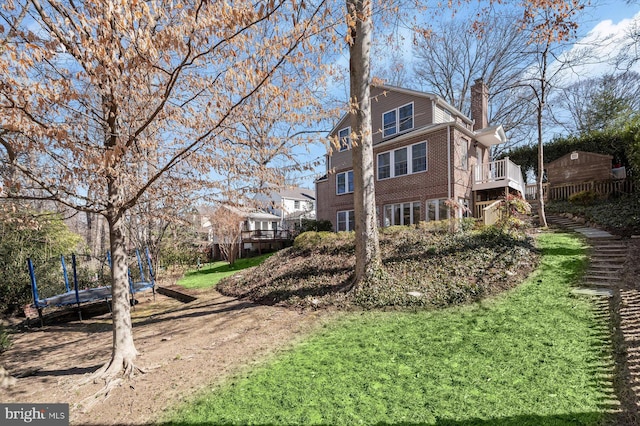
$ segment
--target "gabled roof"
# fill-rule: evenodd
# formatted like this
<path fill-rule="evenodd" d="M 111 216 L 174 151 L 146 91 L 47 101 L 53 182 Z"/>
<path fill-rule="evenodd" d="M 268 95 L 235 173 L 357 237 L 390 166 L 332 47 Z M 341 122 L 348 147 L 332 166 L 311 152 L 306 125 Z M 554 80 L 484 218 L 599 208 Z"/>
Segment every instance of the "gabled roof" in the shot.
<path fill-rule="evenodd" d="M 262 210 L 248 208 L 236 207 L 225 205 L 224 208 L 244 218 L 252 219 L 265 220 L 280 220 L 280 217 L 266 212 Z"/>
<path fill-rule="evenodd" d="M 290 199 L 295 200 L 314 201 L 316 199 L 315 194 L 315 190 L 308 189 L 304 188 L 296 187 L 294 188 L 289 188 L 278 191 L 278 195 L 282 198 Z"/>
<path fill-rule="evenodd" d="M 446 101 L 440 96 L 433 93 L 425 92 L 383 84 L 372 84 L 371 87 L 379 88 L 385 91 L 391 91 L 417 97 L 425 98 L 446 109 L 455 115 L 460 116 L 466 123 L 472 124 L 473 120 L 468 117 Z M 341 123 L 349 113 L 344 113 L 340 118 L 334 127 L 330 130 L 329 134 L 336 132 Z"/>

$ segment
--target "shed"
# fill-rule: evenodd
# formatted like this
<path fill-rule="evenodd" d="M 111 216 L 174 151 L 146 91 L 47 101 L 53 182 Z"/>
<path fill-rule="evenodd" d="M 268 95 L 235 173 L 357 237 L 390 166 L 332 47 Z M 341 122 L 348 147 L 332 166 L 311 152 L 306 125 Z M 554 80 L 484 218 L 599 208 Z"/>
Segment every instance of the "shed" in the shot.
<path fill-rule="evenodd" d="M 612 161 L 613 157 L 609 155 L 580 151 L 574 151 L 559 158 L 547 164 L 545 167 L 549 184 L 555 186 L 570 183 L 577 183 L 593 181 L 602 181 L 612 179 Z"/>

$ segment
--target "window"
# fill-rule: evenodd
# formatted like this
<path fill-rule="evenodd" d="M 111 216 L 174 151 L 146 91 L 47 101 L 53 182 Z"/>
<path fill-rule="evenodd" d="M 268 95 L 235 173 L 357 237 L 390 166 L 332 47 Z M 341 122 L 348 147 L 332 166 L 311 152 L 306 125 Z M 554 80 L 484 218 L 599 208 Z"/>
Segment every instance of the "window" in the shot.
<path fill-rule="evenodd" d="M 413 103 L 409 103 L 396 109 L 383 113 L 383 137 L 387 137 L 409 130 L 413 129 Z"/>
<path fill-rule="evenodd" d="M 469 142 L 465 139 L 460 139 L 459 142 L 460 167 L 463 171 L 468 169 L 468 146 Z"/>
<path fill-rule="evenodd" d="M 412 152 L 412 173 L 416 173 L 422 171 L 426 171 L 427 167 L 426 156 L 426 142 L 422 142 L 411 146 Z"/>
<path fill-rule="evenodd" d="M 341 129 L 338 133 L 339 141 L 339 151 L 344 151 L 350 148 L 351 147 L 350 134 L 350 127 L 346 127 L 348 128 Z"/>
<path fill-rule="evenodd" d="M 449 209 L 445 203 L 446 199 L 433 199 L 427 201 L 427 210 L 426 219 L 427 221 L 436 220 L 443 220 L 448 219 L 449 213 Z"/>
<path fill-rule="evenodd" d="M 399 108 L 399 120 L 400 132 L 409 130 L 413 128 L 413 104 L 408 104 Z"/>
<path fill-rule="evenodd" d="M 383 209 L 384 214 L 383 221 L 383 226 L 402 225 L 406 225 L 417 224 L 420 220 L 420 202 L 416 201 L 417 202 L 399 203 L 400 204 L 385 205 Z"/>
<path fill-rule="evenodd" d="M 469 208 L 469 204 L 470 206 L 469 200 L 464 198 L 458 198 L 458 204 L 462 207 L 458 210 L 457 215 L 458 218 L 466 218 L 471 217 L 471 211 Z"/>
<path fill-rule="evenodd" d="M 337 216 L 337 232 L 346 231 L 353 231 L 355 228 L 355 219 L 353 209 L 348 211 L 338 211 Z"/>
<path fill-rule="evenodd" d="M 300 201 L 298 200 L 294 200 L 294 209 L 299 209 L 300 207 Z"/>
<path fill-rule="evenodd" d="M 396 110 L 394 110 L 383 114 L 383 137 L 387 137 L 396 134 Z"/>
<path fill-rule="evenodd" d="M 354 188 L 353 171 L 347 171 L 349 172 L 337 173 L 336 185 L 337 187 L 335 192 L 339 195 L 353 192 Z"/>
<path fill-rule="evenodd" d="M 398 149 L 394 151 L 394 176 L 404 175 L 408 173 L 407 156 L 407 147 Z"/>
<path fill-rule="evenodd" d="M 378 170 L 378 179 L 385 179 L 391 177 L 390 158 L 392 152 L 387 152 L 378 155 L 378 160 L 377 164 Z"/>
<path fill-rule="evenodd" d="M 427 169 L 427 142 L 421 142 L 410 146 L 382 153 L 377 155 L 377 166 L 378 180 L 426 171 Z"/>

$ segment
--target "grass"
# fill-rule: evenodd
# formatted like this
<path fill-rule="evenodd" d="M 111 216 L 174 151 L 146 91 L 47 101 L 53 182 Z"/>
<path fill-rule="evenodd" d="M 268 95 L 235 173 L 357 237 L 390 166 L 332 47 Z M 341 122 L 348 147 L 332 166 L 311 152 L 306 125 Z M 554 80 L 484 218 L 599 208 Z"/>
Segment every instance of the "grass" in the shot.
<path fill-rule="evenodd" d="M 223 384 L 173 412 L 171 425 L 216 424 L 421 424 L 454 425 L 597 425 L 603 420 L 606 400 L 613 397 L 608 376 L 611 372 L 610 345 L 607 321 L 589 300 L 570 296 L 569 287 L 582 273 L 586 264 L 585 249 L 580 239 L 563 234 L 546 234 L 539 237 L 543 257 L 539 268 L 524 284 L 492 300 L 435 311 L 395 312 L 365 312 L 344 314 L 294 348 L 256 370 Z"/>
<path fill-rule="evenodd" d="M 184 277 L 178 280 L 177 284 L 188 289 L 201 289 L 213 287 L 221 280 L 234 274 L 242 270 L 258 265 L 273 254 L 267 254 L 249 258 L 237 259 L 234 265 L 230 265 L 226 262 L 217 262 L 205 264 L 200 270 L 192 270 L 185 273 Z"/>

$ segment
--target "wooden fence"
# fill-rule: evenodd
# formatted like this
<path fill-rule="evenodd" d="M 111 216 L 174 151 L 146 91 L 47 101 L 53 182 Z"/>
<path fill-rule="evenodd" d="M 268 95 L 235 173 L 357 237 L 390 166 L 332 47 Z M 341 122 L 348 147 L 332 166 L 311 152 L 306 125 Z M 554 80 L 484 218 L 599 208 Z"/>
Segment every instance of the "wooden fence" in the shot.
<path fill-rule="evenodd" d="M 566 200 L 572 195 L 579 192 L 586 191 L 594 192 L 602 196 L 607 196 L 615 194 L 627 194 L 635 192 L 636 186 L 630 178 L 622 179 L 576 183 L 571 183 L 559 185 L 554 185 L 544 184 L 544 190 L 545 200 Z M 525 191 L 526 199 L 533 200 L 537 199 L 537 189 L 536 185 L 528 184 Z"/>

